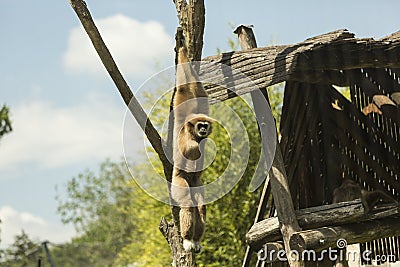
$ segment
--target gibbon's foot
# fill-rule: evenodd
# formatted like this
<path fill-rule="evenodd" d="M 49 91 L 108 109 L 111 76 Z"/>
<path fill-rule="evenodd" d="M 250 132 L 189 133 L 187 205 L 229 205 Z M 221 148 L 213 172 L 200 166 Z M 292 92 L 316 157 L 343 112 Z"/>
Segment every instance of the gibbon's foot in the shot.
<path fill-rule="evenodd" d="M 202 251 L 202 247 L 199 241 L 195 241 L 194 244 L 194 251 L 197 255 L 198 254 Z"/>
<path fill-rule="evenodd" d="M 183 246 L 184 250 L 188 252 L 194 250 L 195 250 L 195 244 L 193 240 L 184 239 L 183 242 Z"/>
<path fill-rule="evenodd" d="M 188 251 L 193 251 L 197 254 L 201 253 L 202 247 L 199 241 L 196 241 L 185 239 L 183 241 L 183 247 L 185 251 L 190 252 Z"/>

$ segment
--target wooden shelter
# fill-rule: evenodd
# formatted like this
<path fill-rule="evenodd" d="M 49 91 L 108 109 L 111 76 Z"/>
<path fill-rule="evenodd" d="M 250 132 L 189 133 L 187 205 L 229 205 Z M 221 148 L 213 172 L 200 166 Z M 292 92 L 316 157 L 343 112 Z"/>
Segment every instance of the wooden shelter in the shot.
<path fill-rule="evenodd" d="M 317 251 L 334 246 L 339 237 L 346 238 L 348 243 L 361 243 L 361 250 L 371 250 L 374 260 L 379 255 L 395 255 L 390 260 L 400 260 L 400 220 L 398 207 L 394 205 L 378 208 L 366 217 L 360 201 L 332 204 L 332 191 L 341 184 L 344 177 L 354 180 L 366 190 L 381 190 L 399 200 L 400 189 L 400 31 L 379 40 L 370 39 L 358 39 L 346 30 L 339 30 L 308 39 L 301 43 L 293 45 L 256 48 L 255 41 L 251 46 L 242 44 L 252 38 L 252 33 L 247 26 L 241 26 L 244 30 L 236 32 L 247 36 L 240 41 L 246 51 L 232 52 L 206 58 L 205 61 L 225 64 L 245 74 L 262 90 L 277 83 L 285 82 L 284 95 L 280 129 L 281 138 L 279 147 L 281 151 L 284 165 L 283 175 L 287 177 L 293 207 L 296 211 L 291 215 L 290 207 L 281 213 L 278 206 L 286 205 L 276 198 L 284 199 L 287 195 L 273 186 L 273 179 L 267 179 L 255 223 L 247 236 L 249 246 L 243 266 L 249 266 L 252 251 L 256 252 L 264 246 L 288 249 L 288 241 L 291 249 L 313 249 Z M 223 100 L 255 90 L 245 80 L 233 77 L 227 90 L 220 89 L 213 81 L 224 79 L 211 68 L 212 77 L 206 89 L 213 100 Z M 267 206 L 267 201 L 272 193 L 279 216 L 274 218 L 274 206 Z M 350 97 L 346 98 L 338 88 L 350 90 Z M 203 74 L 206 78 L 210 72 L 209 65 Z M 285 223 L 292 231 L 284 232 Z M 258 261 L 257 266 L 264 266 L 265 262 Z M 320 263 L 331 267 L 333 263 Z"/>
<path fill-rule="evenodd" d="M 266 180 L 254 224 L 246 236 L 249 247 L 242 266 L 248 266 L 252 254 L 264 246 L 269 248 L 301 251 L 312 249 L 317 251 L 336 246 L 338 237 L 345 238 L 348 243 L 364 243 L 361 248 L 371 250 L 374 256 L 392 254 L 397 261 L 400 256 L 400 227 L 399 208 L 395 204 L 376 209 L 366 216 L 360 201 L 332 204 L 332 193 L 344 176 L 355 180 L 367 190 L 381 190 L 399 200 L 400 188 L 400 108 L 400 31 L 379 40 L 369 39 L 357 39 L 345 29 L 315 37 L 294 45 L 257 48 L 251 28 L 241 25 L 236 31 L 239 37 L 243 51 L 226 53 L 204 59 L 208 64 L 200 65 L 200 74 L 212 102 L 221 101 L 246 93 L 251 93 L 256 114 L 266 106 L 260 106 L 253 91 L 262 90 L 264 98 L 268 98 L 266 87 L 285 81 L 285 90 L 281 121 L 281 142 L 277 145 L 269 176 Z M 172 167 L 164 150 L 164 143 L 127 84 L 100 35 L 85 2 L 81 0 L 71 0 L 71 5 L 81 21 L 105 67 L 113 80 L 125 103 L 143 130 L 162 162 L 166 179 L 171 181 Z M 190 40 L 189 47 L 196 61 L 201 54 L 204 19 L 204 1 L 194 1 L 188 9 L 185 1 L 177 1 L 176 5 L 179 19 Z M 175 266 L 195 266 L 194 253 L 183 251 L 178 231 L 177 208 L 172 206 L 173 221 L 169 224 L 163 219 L 159 227 L 170 245 Z M 346 99 L 336 88 L 349 87 L 351 99 Z M 221 63 L 245 75 L 234 75 L 216 63 Z M 304 262 L 297 259 L 289 259 L 290 266 L 304 266 Z M 258 127 L 263 134 L 266 124 L 261 123 Z M 258 261 L 256 266 L 264 266 L 267 261 Z M 332 262 L 321 262 L 321 266 L 328 266 Z M 274 205 L 267 205 L 272 196 Z M 264 155 L 269 154 L 263 145 Z M 318 265 L 314 262 L 310 262 L 312 267 Z M 221 85 L 228 78 L 228 83 Z"/>

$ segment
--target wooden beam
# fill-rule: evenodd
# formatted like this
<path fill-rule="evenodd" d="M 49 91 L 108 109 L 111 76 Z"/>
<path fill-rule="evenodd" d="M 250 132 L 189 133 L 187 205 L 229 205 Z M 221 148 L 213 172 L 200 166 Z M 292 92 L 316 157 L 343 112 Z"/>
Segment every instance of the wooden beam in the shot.
<path fill-rule="evenodd" d="M 400 235 L 400 221 L 399 216 L 395 218 L 389 218 L 378 220 L 331 227 L 325 227 L 298 232 L 293 234 L 290 241 L 291 249 L 301 253 L 306 250 L 313 250 L 317 252 L 332 247 L 332 248 L 337 247 L 338 239 L 344 239 L 348 245 L 358 243 L 363 243 L 372 240 Z"/>
<path fill-rule="evenodd" d="M 288 183 L 282 155 L 279 143 L 277 143 L 274 160 L 269 174 L 273 197 L 278 217 L 280 229 L 283 239 L 287 255 L 290 255 L 290 238 L 294 232 L 300 231 L 297 229 L 301 229 L 298 223 L 295 213 Z M 290 266 L 304 266 L 304 262 L 301 262 L 296 259 L 293 259 L 289 257 L 288 261 Z"/>
<path fill-rule="evenodd" d="M 252 25 L 246 26 L 240 24 L 234 31 L 238 36 L 241 47 L 243 51 L 257 47 L 256 40 L 252 30 Z M 271 193 L 271 187 L 269 181 L 269 177 L 266 177 L 258 208 L 254 221 L 255 224 L 260 221 L 264 215 L 267 203 Z M 257 94 L 253 91 L 249 94 L 251 94 L 252 102 L 254 103 L 254 107 L 256 114 L 260 117 L 262 113 L 259 111 L 265 110 L 266 106 L 257 104 L 256 98 L 261 96 L 261 94 Z M 241 267 L 245 267 L 249 266 L 251 259 L 252 251 L 249 245 L 246 250 L 245 256 Z M 262 95 L 265 99 L 269 104 L 268 95 L 265 88 L 263 88 L 263 93 Z M 260 157 L 266 159 L 263 149 L 262 149 Z M 260 135 L 262 135 L 260 126 L 259 124 L 259 128 Z M 261 122 L 265 119 L 261 117 Z"/>
<path fill-rule="evenodd" d="M 86 2 L 82 0 L 70 0 L 70 4 L 76 13 L 91 41 L 97 53 L 117 88 L 129 110 L 145 133 L 152 146 L 158 155 L 163 165 L 166 178 L 169 182 L 172 178 L 172 165 L 164 152 L 165 144 L 138 101 L 132 92 L 129 86 L 119 70 L 111 54 L 103 40 L 93 20 L 89 10 L 88 10 Z"/>
<path fill-rule="evenodd" d="M 399 208 L 395 204 L 385 205 L 375 209 L 366 217 L 363 206 L 360 200 L 355 200 L 347 202 L 338 203 L 303 209 L 295 211 L 298 222 L 301 228 L 307 230 L 320 227 L 336 225 L 340 225 L 370 220 L 381 219 L 386 217 L 400 214 Z M 282 239 L 279 228 L 279 222 L 277 217 L 268 218 L 253 225 L 246 236 L 247 243 L 251 246 L 254 251 L 259 251 L 265 243 L 277 241 Z"/>
<path fill-rule="evenodd" d="M 296 218 L 285 171 L 283 161 L 281 150 L 278 142 L 276 142 L 276 149 L 274 159 L 271 170 L 269 174 L 273 197 L 280 224 L 280 228 L 282 235 L 287 255 L 290 255 L 290 248 L 289 244 L 292 233 L 301 229 L 298 224 Z M 243 50 L 255 48 L 257 46 L 255 38 L 251 27 L 240 25 L 235 31 L 238 35 L 241 46 Z M 263 102 L 259 101 L 260 94 L 251 93 L 252 98 L 261 136 L 262 139 L 266 138 L 265 133 L 267 133 L 265 119 L 262 111 L 266 108 Z M 289 266 L 304 266 L 304 263 L 294 259 L 289 259 Z M 268 155 L 269 153 L 266 143 L 262 140 L 262 146 L 264 155 Z M 263 95 L 266 97 L 266 101 L 268 101 L 268 95 Z"/>
<path fill-rule="evenodd" d="M 257 89 L 253 86 L 249 86 L 249 82 L 238 75 L 232 78 L 229 89 L 236 93 L 230 93 L 224 86 L 220 86 L 226 78 L 219 64 L 229 66 L 236 71 L 243 73 L 261 89 L 288 80 L 292 80 L 307 82 L 311 81 L 329 83 L 336 80 L 338 85 L 343 86 L 348 83 L 339 72 L 343 70 L 372 67 L 377 68 L 393 67 L 400 68 L 400 38 L 397 33 L 383 40 L 365 39 L 356 39 L 353 34 L 345 30 L 339 30 L 308 39 L 303 42 L 292 45 L 272 46 L 260 48 L 254 48 L 246 51 L 230 52 L 204 58 L 203 61 L 211 64 L 203 64 L 200 70 L 201 78 L 210 82 L 205 87 L 213 102 L 226 100 L 237 95 L 241 95 Z"/>

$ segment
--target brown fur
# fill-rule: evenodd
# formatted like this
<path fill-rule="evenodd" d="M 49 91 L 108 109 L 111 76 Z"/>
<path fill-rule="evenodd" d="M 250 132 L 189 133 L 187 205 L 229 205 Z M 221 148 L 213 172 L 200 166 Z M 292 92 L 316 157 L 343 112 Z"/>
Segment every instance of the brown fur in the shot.
<path fill-rule="evenodd" d="M 365 214 L 368 214 L 376 205 L 380 201 L 392 203 L 398 203 L 395 199 L 386 193 L 380 190 L 371 191 L 367 191 L 361 188 L 357 183 L 350 179 L 344 179 L 341 186 L 335 189 L 333 193 L 333 203 L 336 203 L 358 199 L 361 199 L 364 208 Z"/>
<path fill-rule="evenodd" d="M 188 248 L 200 252 L 200 241 L 204 233 L 206 216 L 206 208 L 204 204 L 204 193 L 202 188 L 201 171 L 198 166 L 201 155 L 203 141 L 211 133 L 214 120 L 208 117 L 209 107 L 207 95 L 195 71 L 188 63 L 187 52 L 185 46 L 178 49 L 178 62 L 176 76 L 177 85 L 174 100 L 174 113 L 175 119 L 174 134 L 175 138 L 174 153 L 174 167 L 172 180 L 171 195 L 176 205 L 181 206 L 180 215 L 180 230 L 182 238 L 194 245 Z"/>

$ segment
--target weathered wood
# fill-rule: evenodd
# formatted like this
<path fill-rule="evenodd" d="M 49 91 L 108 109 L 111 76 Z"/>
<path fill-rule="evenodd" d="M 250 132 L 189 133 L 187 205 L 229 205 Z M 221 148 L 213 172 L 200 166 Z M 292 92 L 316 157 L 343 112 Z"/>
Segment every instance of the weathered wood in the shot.
<path fill-rule="evenodd" d="M 300 228 L 297 222 L 287 180 L 283 163 L 282 155 L 279 144 L 277 141 L 276 149 L 272 166 L 269 176 L 275 205 L 280 223 L 280 228 L 283 238 L 287 254 L 289 254 L 290 250 L 289 242 L 291 234 L 296 231 L 299 231 Z M 255 48 L 257 45 L 252 29 L 249 27 L 241 25 L 235 31 L 238 35 L 241 46 L 243 50 Z M 259 124 L 259 128 L 262 139 L 266 137 L 266 124 L 262 114 L 262 110 L 265 109 L 264 103 L 258 100 L 259 95 L 252 94 L 252 99 Z M 303 263 L 294 259 L 289 259 L 289 266 L 303 266 Z M 264 156 L 269 154 L 266 144 L 262 141 L 262 145 Z"/>
<path fill-rule="evenodd" d="M 173 255 L 173 261 L 171 266 L 176 267 L 174 266 L 185 267 L 191 267 L 196 266 L 195 257 L 191 252 L 187 252 L 182 249 L 182 239 L 179 233 L 177 225 L 175 226 L 173 221 L 168 223 L 163 216 L 159 225 L 159 229 L 169 245 L 171 250 L 171 254 Z"/>
<path fill-rule="evenodd" d="M 377 239 L 400 235 L 400 220 L 397 216 L 396 218 L 389 218 L 365 222 L 332 227 L 325 227 L 298 232 L 293 234 L 290 241 L 291 248 L 301 253 L 306 250 L 313 250 L 317 252 L 332 247 L 336 247 L 338 239 L 344 239 L 349 246 L 349 244 L 362 243 Z"/>
<path fill-rule="evenodd" d="M 400 92 L 395 92 L 391 94 L 391 98 L 393 99 L 397 106 L 400 106 Z"/>
<path fill-rule="evenodd" d="M 256 40 L 253 32 L 250 26 L 239 25 L 234 31 L 238 36 L 241 47 L 243 51 L 257 47 Z M 264 215 L 268 200 L 270 196 L 271 192 L 271 186 L 269 182 L 269 176 L 267 176 L 265 180 L 263 189 L 255 218 L 253 223 L 256 223 L 260 221 Z M 256 115 L 260 118 L 261 123 L 267 118 L 262 118 L 261 111 L 265 109 L 265 105 L 259 105 L 257 101 L 257 97 L 260 97 L 260 94 L 256 94 L 256 91 L 250 92 Z M 246 267 L 250 265 L 251 256 L 253 252 L 250 246 L 247 246 L 245 256 L 241 267 Z M 263 88 L 262 96 L 265 98 L 267 103 L 269 103 L 268 96 L 265 88 Z M 262 149 L 260 157 L 266 159 Z M 262 129 L 259 124 L 259 131 Z M 264 164 L 261 165 L 264 166 Z"/>
<path fill-rule="evenodd" d="M 282 234 L 286 252 L 288 256 L 290 252 L 290 238 L 294 232 L 299 231 L 300 227 L 297 221 L 290 192 L 286 174 L 284 167 L 282 155 L 279 143 L 277 143 L 274 160 L 269 174 L 270 176 L 270 180 L 274 202 L 277 212 L 280 228 Z M 298 261 L 295 259 L 289 258 L 288 261 L 290 266 L 304 266 L 304 262 Z"/>
<path fill-rule="evenodd" d="M 234 33 L 238 35 L 239 41 L 242 51 L 246 51 L 252 49 L 257 48 L 257 45 L 256 40 L 254 34 L 252 30 L 253 25 L 239 25 L 234 31 Z"/>
<path fill-rule="evenodd" d="M 357 154 L 357 159 L 362 159 L 364 163 L 373 168 L 379 177 L 385 177 L 385 180 L 396 188 L 400 188 L 400 182 L 390 175 L 391 172 L 398 172 L 399 168 L 398 162 L 398 158 L 387 150 L 386 148 L 379 144 L 379 140 L 384 140 L 390 147 L 394 148 L 398 147 L 398 143 L 389 135 L 386 134 L 382 131 L 376 131 L 372 121 L 367 117 L 363 116 L 362 112 L 346 101 L 342 95 L 335 90 L 331 90 L 332 95 L 342 103 L 343 103 L 345 111 L 341 110 L 332 109 L 330 115 L 335 121 L 341 123 L 336 123 L 337 127 L 341 129 L 341 131 L 337 131 L 337 135 L 341 142 Z M 368 178 L 368 183 L 373 189 L 386 190 L 377 180 L 371 177 L 371 173 L 366 172 L 362 170 L 361 166 L 354 166 L 354 168 L 360 168 L 359 173 L 363 173 L 362 177 L 367 180 Z M 379 155 L 385 155 L 386 161 L 384 167 L 377 163 L 375 158 Z M 347 131 L 358 142 L 356 144 L 346 136 Z M 373 132 L 376 138 L 372 138 L 370 135 L 366 135 L 365 131 Z M 371 154 L 365 153 L 363 147 L 367 148 Z M 363 125 L 363 130 L 359 125 Z"/>
<path fill-rule="evenodd" d="M 203 38 L 205 23 L 205 13 L 204 0 L 189 0 L 189 4 L 186 0 L 173 0 L 176 7 L 177 12 L 180 26 L 183 28 L 184 34 L 188 51 L 188 57 L 190 61 L 201 61 L 202 50 L 203 44 Z"/>
<path fill-rule="evenodd" d="M 295 211 L 298 222 L 301 228 L 305 230 L 326 226 L 340 225 L 376 219 L 379 219 L 398 214 L 400 214 L 398 207 L 395 205 L 387 205 L 374 209 L 367 217 L 365 214 L 364 209 L 360 200 L 355 200 L 347 202 L 338 203 L 303 209 Z M 279 230 L 279 222 L 277 217 L 272 217 L 259 222 L 253 225 L 246 236 L 247 243 L 256 251 L 260 249 L 265 243 L 283 240 Z"/>
<path fill-rule="evenodd" d="M 226 88 L 219 86 L 226 78 L 216 64 L 224 64 L 239 72 L 243 73 L 259 87 L 262 88 L 292 79 L 299 81 L 316 83 L 326 80 L 324 84 L 332 81 L 341 86 L 348 85 L 340 71 L 350 69 L 374 67 L 374 68 L 395 67 L 400 67 L 400 37 L 396 35 L 390 36 L 388 40 L 356 39 L 354 35 L 343 29 L 308 39 L 295 45 L 272 46 L 261 48 L 257 48 L 246 51 L 230 52 L 204 58 L 203 61 L 213 63 L 215 67 L 211 64 L 204 64 L 200 74 L 201 78 L 207 79 L 209 83 L 205 87 L 213 101 L 222 100 L 247 93 L 256 88 L 248 86 L 248 80 L 244 80 L 238 76 L 233 78 L 231 82 L 233 91 L 237 94 L 230 94 Z"/>

